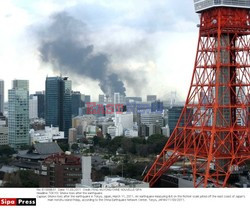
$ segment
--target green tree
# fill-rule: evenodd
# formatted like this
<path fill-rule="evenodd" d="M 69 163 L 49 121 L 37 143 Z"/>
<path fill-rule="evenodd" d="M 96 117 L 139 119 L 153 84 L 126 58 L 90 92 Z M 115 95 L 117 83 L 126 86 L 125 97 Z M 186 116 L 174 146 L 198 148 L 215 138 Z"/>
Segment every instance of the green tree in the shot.
<path fill-rule="evenodd" d="M 33 171 L 28 170 L 22 171 L 24 170 L 20 171 L 19 170 L 19 175 L 21 180 L 22 186 L 23 187 L 39 187 L 39 175 L 34 173 Z"/>
<path fill-rule="evenodd" d="M 6 182 L 4 186 L 7 187 L 39 187 L 39 175 L 34 173 L 33 171 L 29 170 L 22 170 L 10 174 L 6 174 L 4 178 L 4 182 L 5 180 Z"/>
<path fill-rule="evenodd" d="M 140 137 L 135 137 L 131 138 L 131 141 L 137 145 L 140 144 L 144 144 L 144 138 Z"/>
<path fill-rule="evenodd" d="M 99 147 L 104 148 L 106 148 L 108 145 L 110 141 L 107 141 L 109 140 L 102 138 L 104 137 L 99 137 L 99 142 L 98 140 L 99 146 Z"/>
<path fill-rule="evenodd" d="M 99 137 L 95 136 L 94 135 L 93 140 L 94 145 L 98 145 L 99 143 Z"/>
<path fill-rule="evenodd" d="M 75 151 L 79 150 L 79 148 L 78 144 L 72 144 L 71 148 L 74 152 Z"/>
<path fill-rule="evenodd" d="M 107 148 L 109 151 L 109 152 L 114 154 L 117 150 L 117 149 L 121 147 L 121 143 L 123 138 L 123 136 L 118 136 L 116 137 L 110 141 L 107 147 Z"/>
<path fill-rule="evenodd" d="M 138 156 L 145 157 L 147 157 L 149 155 L 148 150 L 148 146 L 144 144 L 140 144 L 136 146 L 136 151 Z"/>
<path fill-rule="evenodd" d="M 142 180 L 143 177 L 141 176 L 145 168 L 146 164 L 147 163 L 134 163 L 128 162 L 130 163 L 124 163 L 119 165 L 113 172 L 114 176 L 115 175 L 123 176 L 129 178 L 134 178 L 140 180 Z"/>
<path fill-rule="evenodd" d="M 121 146 L 122 148 L 125 152 L 126 153 L 136 154 L 136 143 L 132 142 L 132 140 L 131 139 L 126 137 L 122 137 L 121 141 L 119 142 L 121 142 Z"/>
<path fill-rule="evenodd" d="M 112 138 L 110 134 L 106 133 L 106 139 L 108 142 L 111 141 Z"/>
<path fill-rule="evenodd" d="M 4 177 L 4 182 L 7 182 L 4 185 L 4 187 L 22 187 L 22 183 L 19 175 L 19 172 L 15 172 L 13 173 L 6 173 Z"/>
<path fill-rule="evenodd" d="M 7 155 L 5 156 L 9 156 L 16 153 L 16 151 L 12 148 L 7 145 L 2 145 L 4 146 L 0 146 L 0 156 Z"/>
<path fill-rule="evenodd" d="M 33 147 L 30 145 L 22 145 L 20 148 L 20 150 L 29 150 Z"/>
<path fill-rule="evenodd" d="M 13 161 L 13 157 L 12 159 L 11 156 L 3 155 L 4 156 L 0 156 L 0 164 L 6 164 L 7 165 Z"/>
<path fill-rule="evenodd" d="M 155 135 L 151 135 L 148 139 L 147 141 L 148 149 L 148 153 L 159 153 L 165 145 L 168 139 L 168 138 L 163 135 L 159 134 L 153 134 Z"/>
<path fill-rule="evenodd" d="M 69 144 L 67 143 L 60 143 L 59 146 L 62 150 L 62 151 L 66 152 L 64 151 L 69 151 Z"/>

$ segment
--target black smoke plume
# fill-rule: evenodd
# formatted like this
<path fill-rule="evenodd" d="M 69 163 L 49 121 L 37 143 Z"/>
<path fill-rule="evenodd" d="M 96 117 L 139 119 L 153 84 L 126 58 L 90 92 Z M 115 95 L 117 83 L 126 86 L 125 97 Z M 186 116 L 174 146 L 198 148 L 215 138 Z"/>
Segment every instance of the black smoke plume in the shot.
<path fill-rule="evenodd" d="M 52 65 L 54 69 L 64 74 L 81 76 L 90 78 L 93 80 L 98 81 L 101 89 L 105 94 L 109 96 L 115 92 L 119 92 L 121 95 L 125 95 L 126 89 L 123 82 L 118 74 L 117 74 L 109 68 L 109 56 L 104 53 L 96 53 L 94 49 L 94 45 L 89 42 L 87 36 L 89 33 L 86 25 L 81 21 L 76 19 L 64 12 L 55 14 L 51 17 L 51 21 L 49 25 L 39 31 L 39 51 L 42 62 L 47 63 Z"/>

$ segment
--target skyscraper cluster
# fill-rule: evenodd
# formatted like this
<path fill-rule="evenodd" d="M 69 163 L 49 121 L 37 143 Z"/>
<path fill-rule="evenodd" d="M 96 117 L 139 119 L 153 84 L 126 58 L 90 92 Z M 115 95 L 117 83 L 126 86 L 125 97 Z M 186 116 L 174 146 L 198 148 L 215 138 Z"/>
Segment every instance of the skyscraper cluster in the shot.
<path fill-rule="evenodd" d="M 39 141 L 63 139 L 69 139 L 71 143 L 75 143 L 80 137 L 91 138 L 101 133 L 104 137 L 108 132 L 112 137 L 119 136 L 125 136 L 130 137 L 143 136 L 147 137 L 154 134 L 163 134 L 168 119 L 164 111 L 165 107 L 162 101 L 158 100 L 156 95 L 147 95 L 144 102 L 141 97 L 125 97 L 119 93 L 115 93 L 111 96 L 99 95 L 96 106 L 92 105 L 90 95 L 81 94 L 81 92 L 72 90 L 72 81 L 67 77 L 58 76 L 54 77 L 46 77 L 44 91 L 38 91 L 33 94 L 29 94 L 29 80 L 13 80 L 12 87 L 8 92 L 8 108 L 4 107 L 4 81 L 0 79 L 0 113 L 5 113 L 7 118 L 4 122 L 4 128 L 1 128 L 2 139 L 1 143 L 10 145 L 15 148 L 20 148 Z M 178 121 L 179 112 L 175 119 L 171 119 L 171 111 L 170 111 L 169 126 L 171 130 Z M 49 140 L 45 136 L 47 129 L 58 131 L 58 135 L 51 133 Z M 75 119 L 82 119 L 80 126 L 71 125 Z M 103 111 L 99 113 L 88 113 L 88 106 L 95 106 L 90 110 L 97 111 Z M 91 123 L 85 121 L 85 116 L 91 116 Z M 111 109 L 112 106 L 122 106 L 115 108 Z M 97 108 L 102 107 L 102 109 Z"/>

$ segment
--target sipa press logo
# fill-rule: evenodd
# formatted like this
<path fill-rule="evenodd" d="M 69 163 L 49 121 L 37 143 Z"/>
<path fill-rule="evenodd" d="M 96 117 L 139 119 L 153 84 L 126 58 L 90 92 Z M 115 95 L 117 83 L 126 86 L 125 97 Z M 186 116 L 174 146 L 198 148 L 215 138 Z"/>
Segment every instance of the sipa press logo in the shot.
<path fill-rule="evenodd" d="M 36 206 L 36 198 L 0 198 L 0 206 Z"/>

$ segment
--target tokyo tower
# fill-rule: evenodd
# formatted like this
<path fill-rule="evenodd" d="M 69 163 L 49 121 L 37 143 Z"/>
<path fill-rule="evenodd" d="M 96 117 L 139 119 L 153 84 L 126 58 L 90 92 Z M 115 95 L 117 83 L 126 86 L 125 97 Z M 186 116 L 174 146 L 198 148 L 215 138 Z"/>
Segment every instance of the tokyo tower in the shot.
<path fill-rule="evenodd" d="M 145 176 L 144 181 L 149 183 L 151 187 L 176 163 L 188 162 L 192 175 L 193 187 L 230 187 L 229 180 L 230 176 L 240 170 L 250 158 L 250 0 L 194 0 L 195 9 L 200 17 L 198 45 L 192 79 L 185 105 L 176 127 L 162 151 L 158 156 L 150 169 Z"/>

